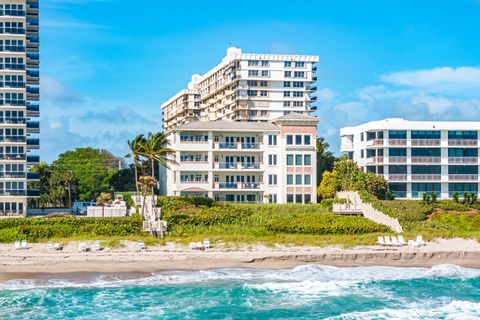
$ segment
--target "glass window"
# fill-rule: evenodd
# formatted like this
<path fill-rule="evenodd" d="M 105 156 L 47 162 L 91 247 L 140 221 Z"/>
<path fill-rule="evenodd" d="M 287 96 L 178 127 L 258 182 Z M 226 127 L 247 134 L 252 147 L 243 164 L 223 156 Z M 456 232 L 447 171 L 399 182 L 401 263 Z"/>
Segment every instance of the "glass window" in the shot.
<path fill-rule="evenodd" d="M 440 136 L 441 132 L 439 131 L 411 131 L 411 139 L 440 139 Z"/>
<path fill-rule="evenodd" d="M 391 130 L 387 133 L 389 134 L 389 139 L 398 139 L 400 140 L 405 139 L 407 138 L 407 134 L 405 130 Z"/>
<path fill-rule="evenodd" d="M 288 145 L 293 145 L 293 135 L 288 135 L 286 136 L 287 144 Z"/>
<path fill-rule="evenodd" d="M 304 165 L 307 165 L 305 166 L 311 165 L 311 155 L 304 155 Z"/>
<path fill-rule="evenodd" d="M 389 156 L 406 157 L 406 148 L 389 148 Z"/>
<path fill-rule="evenodd" d="M 448 151 L 448 156 L 451 157 L 478 157 L 478 149 L 476 148 L 449 148 Z"/>
<path fill-rule="evenodd" d="M 298 185 L 302 185 L 302 175 L 295 175 L 295 184 Z"/>
<path fill-rule="evenodd" d="M 412 169 L 412 174 L 441 174 L 441 166 L 439 165 L 412 165 L 411 171 Z"/>
<path fill-rule="evenodd" d="M 311 136 L 309 135 L 304 135 L 304 144 L 306 145 L 310 145 L 311 143 Z"/>
<path fill-rule="evenodd" d="M 298 203 L 302 203 L 303 197 L 303 195 L 301 194 L 296 194 L 295 197 L 295 202 Z"/>
<path fill-rule="evenodd" d="M 297 154 L 296 156 L 295 154 L 295 165 L 300 166 L 302 165 L 302 157 L 303 159 L 302 155 Z"/>
<path fill-rule="evenodd" d="M 439 148 L 412 148 L 411 150 L 412 156 L 419 157 L 440 157 L 441 155 L 441 149 Z"/>
<path fill-rule="evenodd" d="M 448 167 L 448 173 L 451 174 L 469 174 L 474 175 L 478 174 L 478 166 L 470 165 L 451 165 L 449 166 Z"/>
<path fill-rule="evenodd" d="M 294 160 L 293 155 L 287 155 L 287 166 L 291 166 L 294 165 Z"/>
<path fill-rule="evenodd" d="M 293 175 L 287 175 L 287 185 L 293 185 Z"/>
<path fill-rule="evenodd" d="M 311 175 L 305 175 L 304 178 L 304 185 L 311 185 Z"/>
<path fill-rule="evenodd" d="M 295 135 L 295 144 L 297 145 L 301 145 L 302 143 L 302 136 L 300 135 Z"/>
<path fill-rule="evenodd" d="M 294 198 L 293 194 L 287 194 L 287 203 L 293 203 Z"/>

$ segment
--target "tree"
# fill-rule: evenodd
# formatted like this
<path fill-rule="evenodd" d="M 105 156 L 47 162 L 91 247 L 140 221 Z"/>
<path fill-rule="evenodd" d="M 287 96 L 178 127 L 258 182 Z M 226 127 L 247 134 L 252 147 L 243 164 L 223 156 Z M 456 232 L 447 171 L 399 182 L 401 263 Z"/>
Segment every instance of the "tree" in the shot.
<path fill-rule="evenodd" d="M 104 209 L 105 205 L 107 205 L 111 203 L 112 199 L 112 197 L 110 193 L 106 192 L 102 192 L 97 198 L 96 201 L 97 205 L 103 206 L 102 207 L 102 217 L 104 217 Z"/>
<path fill-rule="evenodd" d="M 127 156 L 128 157 L 132 157 L 133 161 L 134 169 L 134 182 L 137 193 L 139 191 L 138 186 L 138 168 L 140 164 L 140 155 L 142 154 L 143 150 L 143 146 L 146 142 L 145 143 L 145 138 L 143 134 L 136 136 L 133 140 L 132 140 L 127 142 L 130 152 Z"/>
<path fill-rule="evenodd" d="M 459 194 L 458 192 L 454 192 L 453 195 L 453 199 L 455 203 L 458 203 L 459 201 Z"/>
<path fill-rule="evenodd" d="M 334 163 L 336 159 L 334 155 L 329 151 L 327 150 L 330 146 L 323 137 L 316 138 L 316 156 L 317 160 L 316 165 L 317 173 L 316 178 L 317 176 L 317 185 L 320 185 L 321 181 L 323 177 L 323 173 L 326 171 L 331 171 Z"/>
<path fill-rule="evenodd" d="M 323 176 L 320 185 L 317 189 L 317 195 L 323 199 L 334 198 L 336 194 L 336 193 L 340 188 L 340 183 L 334 173 L 327 171 L 323 173 Z"/>
<path fill-rule="evenodd" d="M 138 192 L 138 184 L 136 183 L 137 179 L 135 176 L 137 173 L 137 167 L 133 164 L 128 167 L 124 169 L 118 171 L 114 173 L 110 180 L 110 185 L 113 191 L 119 192 L 123 192 L 135 190 Z"/>
<path fill-rule="evenodd" d="M 154 205 L 153 202 L 154 202 L 153 195 L 154 197 L 153 189 L 157 182 L 157 181 L 154 177 L 148 176 L 141 176 L 138 183 L 143 197 L 142 214 L 143 219 L 144 217 L 146 201 L 146 197 L 150 194 L 152 195 L 152 205 Z"/>

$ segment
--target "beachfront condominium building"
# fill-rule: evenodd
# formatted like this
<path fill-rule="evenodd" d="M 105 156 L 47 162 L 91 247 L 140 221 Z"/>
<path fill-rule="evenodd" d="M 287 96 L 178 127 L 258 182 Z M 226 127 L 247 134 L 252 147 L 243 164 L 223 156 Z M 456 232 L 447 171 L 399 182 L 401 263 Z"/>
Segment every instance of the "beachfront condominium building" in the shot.
<path fill-rule="evenodd" d="M 316 56 L 273 54 L 250 54 L 244 53 L 238 48 L 229 48 L 226 55 L 218 65 L 203 75 L 194 74 L 186 90 L 182 90 L 162 104 L 164 129 L 168 132 L 180 125 L 195 121 L 208 121 L 223 120 L 261 122 L 267 122 L 289 113 L 309 114 L 316 109 L 313 105 L 317 98 L 313 95 L 317 90 L 313 85 L 316 80 L 316 64 L 320 58 Z"/>
<path fill-rule="evenodd" d="M 305 203 L 316 202 L 316 132 L 317 118 L 301 114 L 292 113 L 268 122 L 240 122 L 224 120 L 210 121 L 197 121 L 177 126 L 169 133 L 170 145 L 175 151 L 177 163 L 167 170 L 167 187 L 168 195 L 175 196 L 185 195 L 207 196 L 217 201 L 248 203 Z"/>
<path fill-rule="evenodd" d="M 369 122 L 355 127 L 341 128 L 341 151 L 367 172 L 383 176 L 387 179 L 390 189 L 395 192 L 397 198 L 415 199 L 422 198 L 424 193 L 431 194 L 435 192 L 439 198 L 447 199 L 458 193 L 461 198 L 465 192 L 478 194 L 479 186 L 479 140 L 480 122 L 446 122 L 424 121 L 409 121 L 401 119 L 384 119 L 386 120 Z"/>
<path fill-rule="evenodd" d="M 30 166 L 39 162 L 38 156 L 27 155 L 31 150 L 39 148 L 39 140 L 30 136 L 39 132 L 39 122 L 30 119 L 39 116 L 39 26 L 38 13 L 39 9 L 38 0 L 1 0 L 0 5 L 0 216 L 11 215 L 25 215 L 27 206 L 27 196 L 37 196 L 37 190 L 29 190 L 29 182 L 38 180 L 38 173 L 27 173 Z"/>

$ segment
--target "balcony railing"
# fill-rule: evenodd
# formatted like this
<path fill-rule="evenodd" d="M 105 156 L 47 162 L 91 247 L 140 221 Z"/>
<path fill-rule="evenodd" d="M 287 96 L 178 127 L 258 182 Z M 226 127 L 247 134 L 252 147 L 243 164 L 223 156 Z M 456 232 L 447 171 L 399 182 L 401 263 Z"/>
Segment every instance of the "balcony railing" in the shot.
<path fill-rule="evenodd" d="M 407 144 L 407 140 L 405 139 L 389 139 L 388 142 L 389 145 L 392 146 L 406 146 Z"/>
<path fill-rule="evenodd" d="M 367 140 L 367 146 L 382 146 L 384 142 L 384 140 L 382 139 L 370 139 L 372 140 Z"/>
<path fill-rule="evenodd" d="M 440 163 L 441 163 L 441 157 L 437 157 L 433 156 L 434 157 L 428 156 L 412 156 L 411 158 L 411 162 L 414 163 L 430 164 L 435 163 L 435 164 Z"/>
<path fill-rule="evenodd" d="M 183 184 L 207 184 L 208 182 L 208 180 L 200 179 L 198 180 L 181 180 L 180 183 Z"/>
<path fill-rule="evenodd" d="M 27 179 L 36 180 L 40 179 L 40 173 L 36 172 L 28 172 L 27 175 Z"/>
<path fill-rule="evenodd" d="M 448 145 L 451 146 L 478 146 L 478 140 L 448 140 Z"/>
<path fill-rule="evenodd" d="M 24 178 L 26 177 L 26 173 L 24 172 L 0 172 L 0 178 L 14 178 L 18 179 L 20 178 Z"/>
<path fill-rule="evenodd" d="M 0 195 L 5 196 L 23 196 L 27 194 L 26 190 L 0 190 Z"/>
<path fill-rule="evenodd" d="M 0 123 L 5 124 L 25 124 L 26 122 L 27 121 L 23 118 L 0 118 Z"/>
<path fill-rule="evenodd" d="M 260 189 L 260 183 L 256 182 L 258 183 L 253 182 L 251 183 L 236 183 L 224 182 L 220 182 L 222 183 L 217 183 L 216 186 L 219 189 L 242 189 L 253 190 Z"/>
<path fill-rule="evenodd" d="M 237 163 L 235 162 L 222 162 L 218 164 L 220 170 L 221 169 L 237 169 L 238 167 Z"/>
<path fill-rule="evenodd" d="M 441 179 L 441 174 L 412 174 L 411 177 L 412 181 L 440 181 Z"/>
<path fill-rule="evenodd" d="M 394 182 L 401 181 L 407 181 L 407 175 L 405 174 L 389 174 L 388 177 L 388 181 L 396 181 Z"/>
<path fill-rule="evenodd" d="M 438 146 L 441 144 L 441 140 L 439 139 L 412 139 L 411 141 L 411 145 L 414 146 Z"/>
<path fill-rule="evenodd" d="M 36 163 L 40 162 L 40 157 L 38 156 L 27 156 L 26 158 L 28 163 Z"/>
<path fill-rule="evenodd" d="M 241 168 L 244 169 L 260 169 L 260 163 L 252 162 L 244 162 L 242 163 L 241 164 Z"/>
<path fill-rule="evenodd" d="M 478 181 L 478 174 L 449 174 L 448 177 L 450 181 Z"/>
<path fill-rule="evenodd" d="M 219 149 L 237 149 L 237 143 L 219 143 Z"/>
<path fill-rule="evenodd" d="M 389 159 L 389 163 L 406 163 L 407 161 L 407 157 L 405 156 L 390 156 Z"/>
<path fill-rule="evenodd" d="M 0 142 L 25 142 L 26 140 L 27 139 L 23 136 L 3 136 L 5 137 L 0 137 Z"/>
<path fill-rule="evenodd" d="M 32 197 L 39 197 L 40 195 L 40 191 L 35 189 L 29 189 L 31 190 L 27 190 L 27 196 Z"/>
<path fill-rule="evenodd" d="M 26 157 L 25 154 L 0 154 L 0 160 L 25 160 Z"/>
<path fill-rule="evenodd" d="M 261 145 L 254 143 L 242 143 L 241 146 L 242 149 L 259 149 L 259 146 Z"/>
<path fill-rule="evenodd" d="M 478 163 L 478 157 L 449 157 L 448 159 L 448 163 L 451 164 L 473 164 Z"/>
<path fill-rule="evenodd" d="M 383 156 L 380 156 L 376 157 L 372 157 L 366 158 L 366 163 L 382 163 L 384 162 L 384 158 Z"/>

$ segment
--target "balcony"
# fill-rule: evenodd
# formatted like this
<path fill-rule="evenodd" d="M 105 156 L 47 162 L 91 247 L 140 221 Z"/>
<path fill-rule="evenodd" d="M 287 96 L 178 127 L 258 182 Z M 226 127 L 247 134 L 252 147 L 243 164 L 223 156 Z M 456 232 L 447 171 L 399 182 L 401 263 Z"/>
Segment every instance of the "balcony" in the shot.
<path fill-rule="evenodd" d="M 28 86 L 27 89 L 27 93 L 32 94 L 39 94 L 40 92 L 40 91 L 39 87 L 34 87 Z"/>
<path fill-rule="evenodd" d="M 200 179 L 196 180 L 181 180 L 180 183 L 183 184 L 207 184 L 209 183 L 208 180 Z"/>
<path fill-rule="evenodd" d="M 367 140 L 367 144 L 366 142 L 367 147 L 372 146 L 383 146 L 384 140 L 382 139 L 370 139 L 372 140 Z"/>
<path fill-rule="evenodd" d="M 40 113 L 39 110 L 40 106 L 35 104 L 28 104 L 26 107 L 27 115 L 26 113 L 27 117 L 38 117 Z"/>
<path fill-rule="evenodd" d="M 400 182 L 407 181 L 407 175 L 405 174 L 389 174 L 387 180 L 391 182 Z"/>
<path fill-rule="evenodd" d="M 448 157 L 448 163 L 451 164 L 474 164 L 478 163 L 478 157 Z"/>
<path fill-rule="evenodd" d="M 40 131 L 40 123 L 37 121 L 28 121 L 27 124 L 27 133 L 39 133 Z"/>
<path fill-rule="evenodd" d="M 40 145 L 39 147 L 40 142 L 39 139 L 30 139 L 30 138 L 26 140 L 27 142 L 27 149 L 39 149 Z"/>
<path fill-rule="evenodd" d="M 411 145 L 414 146 L 440 146 L 441 144 L 441 140 L 439 139 L 412 139 L 411 141 Z"/>
<path fill-rule="evenodd" d="M 27 190 L 27 196 L 30 197 L 39 197 L 40 195 L 40 190 L 34 189 L 31 189 Z"/>
<path fill-rule="evenodd" d="M 449 181 L 478 181 L 478 174 L 449 174 L 448 177 Z"/>
<path fill-rule="evenodd" d="M 260 163 L 252 162 L 241 162 L 240 165 L 241 169 L 260 169 Z"/>
<path fill-rule="evenodd" d="M 389 146 L 406 146 L 407 144 L 407 140 L 405 139 L 389 139 L 388 142 Z"/>
<path fill-rule="evenodd" d="M 36 172 L 28 172 L 27 175 L 27 179 L 30 180 L 39 180 L 40 178 L 40 173 Z"/>
<path fill-rule="evenodd" d="M 433 156 L 434 157 L 426 156 L 412 156 L 411 161 L 412 163 L 421 164 L 436 164 L 441 163 L 441 157 L 437 157 Z"/>
<path fill-rule="evenodd" d="M 0 142 L 25 142 L 26 140 L 27 139 L 23 136 L 3 136 L 5 137 L 0 137 Z"/>
<path fill-rule="evenodd" d="M 32 164 L 36 164 L 40 162 L 40 157 L 38 156 L 28 156 L 26 157 L 27 163 Z"/>
<path fill-rule="evenodd" d="M 259 190 L 261 184 L 257 182 L 245 183 L 239 183 L 241 182 L 234 183 L 226 182 L 222 182 L 220 183 L 216 183 L 215 188 L 225 190 L 225 189 L 230 190 Z"/>
<path fill-rule="evenodd" d="M 5 178 L 18 179 L 22 179 L 26 178 L 26 173 L 24 172 L 0 172 L 0 178 Z"/>
<path fill-rule="evenodd" d="M 219 149 L 237 149 L 237 143 L 219 143 L 218 145 Z"/>
<path fill-rule="evenodd" d="M 24 17 L 25 15 L 25 11 L 23 10 L 18 10 L 2 9 L 4 10 L 0 10 L 0 16 L 20 17 Z"/>
<path fill-rule="evenodd" d="M 25 124 L 26 122 L 26 120 L 22 118 L 0 118 L 0 124 Z"/>
<path fill-rule="evenodd" d="M 448 145 L 451 146 L 478 146 L 478 140 L 448 140 Z"/>
<path fill-rule="evenodd" d="M 241 146 L 242 149 L 245 150 L 252 150 L 259 149 L 260 145 L 261 144 L 251 143 L 242 143 Z"/>
<path fill-rule="evenodd" d="M 405 156 L 390 156 L 388 159 L 389 163 L 406 163 L 407 161 L 407 157 Z"/>
<path fill-rule="evenodd" d="M 384 162 L 384 158 L 383 156 L 380 156 L 376 157 L 372 157 L 366 158 L 366 162 L 367 164 L 376 163 L 382 163 Z"/>
<path fill-rule="evenodd" d="M 412 174 L 411 177 L 412 181 L 441 181 L 441 174 Z"/>
<path fill-rule="evenodd" d="M 0 160 L 18 161 L 26 160 L 24 159 L 26 158 L 25 154 L 0 154 Z"/>

